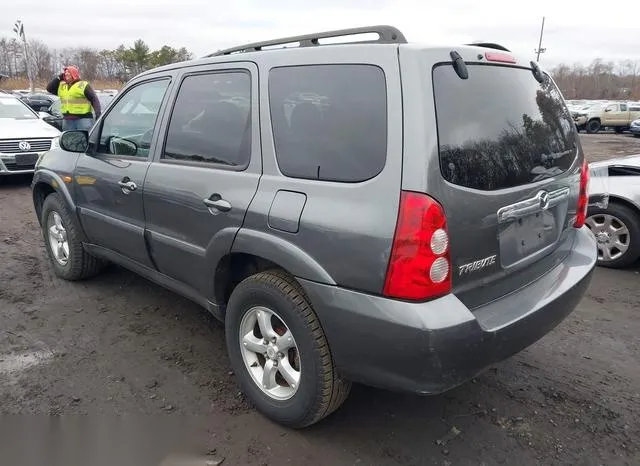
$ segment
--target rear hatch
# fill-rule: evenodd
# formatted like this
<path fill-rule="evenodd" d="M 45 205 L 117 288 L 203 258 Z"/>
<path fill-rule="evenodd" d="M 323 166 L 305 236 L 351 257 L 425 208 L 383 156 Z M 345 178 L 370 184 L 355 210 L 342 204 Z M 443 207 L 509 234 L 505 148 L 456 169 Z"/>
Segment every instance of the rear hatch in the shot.
<path fill-rule="evenodd" d="M 471 309 L 518 289 L 537 279 L 558 264 L 569 252 L 573 238 L 573 225 L 577 204 L 580 166 L 583 158 L 571 115 L 553 81 L 545 75 L 542 83 L 538 81 L 528 62 L 525 66 L 486 61 L 484 57 L 501 57 L 499 53 L 479 49 L 473 55 L 484 60 L 466 63 L 467 79 L 461 78 L 450 61 L 432 66 L 433 95 L 437 125 L 439 163 L 441 175 L 434 192 L 430 180 L 428 191 L 436 193 L 446 212 L 450 239 L 453 291 Z"/>

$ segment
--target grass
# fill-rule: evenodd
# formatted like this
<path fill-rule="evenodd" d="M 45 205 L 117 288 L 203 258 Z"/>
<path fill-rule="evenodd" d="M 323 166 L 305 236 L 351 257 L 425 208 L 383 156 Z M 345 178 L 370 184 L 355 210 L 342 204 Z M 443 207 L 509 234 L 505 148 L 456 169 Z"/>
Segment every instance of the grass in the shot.
<path fill-rule="evenodd" d="M 25 78 L 9 78 L 0 82 L 0 88 L 6 90 L 12 90 L 29 89 L 29 81 Z M 93 88 L 97 90 L 111 89 L 115 89 L 119 90 L 123 87 L 123 83 L 116 80 L 94 80 L 89 82 Z M 44 80 L 36 80 L 33 86 L 37 89 L 45 89 L 48 81 Z"/>

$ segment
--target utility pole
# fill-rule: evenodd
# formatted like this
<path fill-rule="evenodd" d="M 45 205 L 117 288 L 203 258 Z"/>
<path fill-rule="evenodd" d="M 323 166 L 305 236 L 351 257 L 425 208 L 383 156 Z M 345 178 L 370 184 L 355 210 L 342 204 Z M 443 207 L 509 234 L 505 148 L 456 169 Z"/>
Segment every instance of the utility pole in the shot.
<path fill-rule="evenodd" d="M 542 48 L 542 43 L 544 28 L 545 21 L 545 17 L 543 17 L 539 40 L 539 44 L 537 50 L 534 51 L 538 54 L 537 55 L 536 61 L 539 62 L 540 58 L 540 54 L 545 52 L 547 48 Z"/>
<path fill-rule="evenodd" d="M 29 81 L 30 92 L 34 93 L 34 83 L 32 69 L 32 65 L 25 33 L 24 30 L 24 26 L 21 20 L 17 20 L 14 26 L 13 31 L 17 34 L 18 38 L 22 40 L 24 46 L 25 60 L 27 70 L 27 74 Z"/>

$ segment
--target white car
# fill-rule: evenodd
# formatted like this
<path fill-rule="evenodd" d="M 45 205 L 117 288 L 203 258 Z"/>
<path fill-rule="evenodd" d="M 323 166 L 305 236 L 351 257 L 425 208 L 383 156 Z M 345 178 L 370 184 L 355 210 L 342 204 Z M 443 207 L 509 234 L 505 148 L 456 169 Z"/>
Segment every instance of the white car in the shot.
<path fill-rule="evenodd" d="M 0 92 L 0 177 L 9 175 L 33 173 L 36 162 L 43 153 L 51 149 L 54 140 L 62 133 L 42 119 L 47 113 L 38 114 L 18 98 L 12 95 Z"/>

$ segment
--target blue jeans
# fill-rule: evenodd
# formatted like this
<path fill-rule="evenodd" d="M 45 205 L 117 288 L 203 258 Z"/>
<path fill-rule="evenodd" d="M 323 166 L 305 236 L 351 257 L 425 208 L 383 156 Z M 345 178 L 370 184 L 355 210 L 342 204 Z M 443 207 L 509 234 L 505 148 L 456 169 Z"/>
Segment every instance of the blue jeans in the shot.
<path fill-rule="evenodd" d="M 81 118 L 77 119 L 63 119 L 62 126 L 62 131 L 80 130 L 84 130 L 89 131 L 93 125 L 94 121 L 92 118 Z"/>

